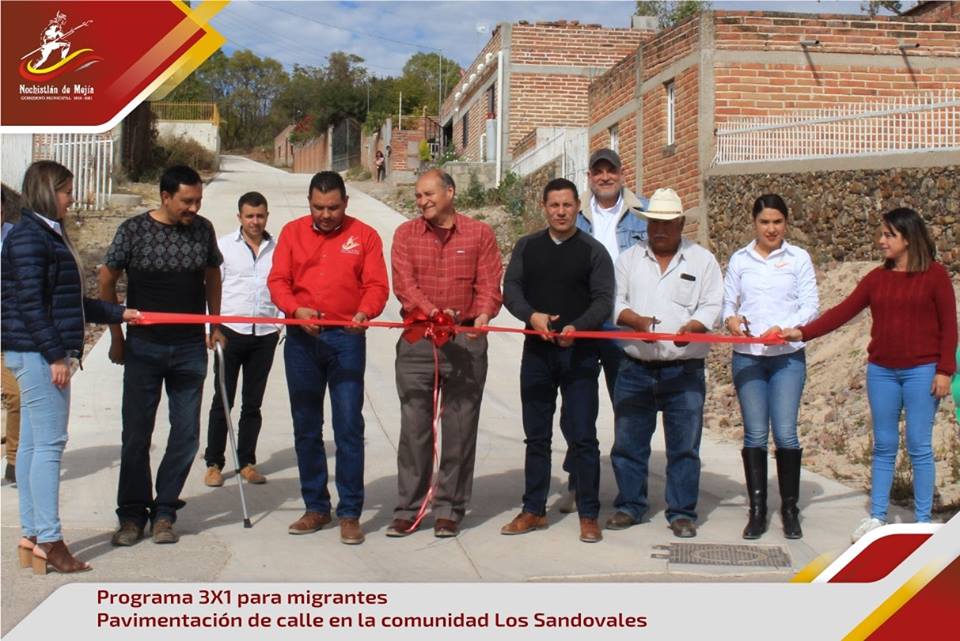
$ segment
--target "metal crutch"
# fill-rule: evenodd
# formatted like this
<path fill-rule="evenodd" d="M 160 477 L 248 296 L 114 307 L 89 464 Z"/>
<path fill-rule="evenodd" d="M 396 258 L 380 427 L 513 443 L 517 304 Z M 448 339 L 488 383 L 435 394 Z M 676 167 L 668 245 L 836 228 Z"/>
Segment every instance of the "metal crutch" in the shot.
<path fill-rule="evenodd" d="M 219 386 L 225 418 L 235 466 L 243 517 L 243 528 L 251 528 L 252 524 L 248 514 L 244 493 L 242 476 L 240 472 L 239 458 L 231 415 L 231 407 L 228 401 L 225 378 L 225 367 L 222 343 L 217 342 L 215 348 L 216 357 L 219 376 Z"/>

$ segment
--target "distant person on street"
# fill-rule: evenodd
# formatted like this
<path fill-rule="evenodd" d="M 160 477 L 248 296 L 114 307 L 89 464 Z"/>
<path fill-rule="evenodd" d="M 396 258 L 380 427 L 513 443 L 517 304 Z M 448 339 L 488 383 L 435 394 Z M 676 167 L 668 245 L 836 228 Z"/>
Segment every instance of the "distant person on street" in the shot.
<path fill-rule="evenodd" d="M 661 411 L 666 451 L 666 518 L 675 536 L 683 538 L 695 537 L 700 474 L 700 446 L 705 395 L 705 360 L 711 345 L 705 343 L 625 341 L 625 353 L 614 392 L 615 440 L 610 456 L 619 491 L 613 503 L 617 511 L 606 522 L 607 529 L 622 530 L 640 522 L 648 510 L 648 484 L 651 441 L 657 425 L 657 413 Z M 707 249 L 682 237 L 684 219 L 681 200 L 674 190 L 662 187 L 651 196 L 645 215 L 648 220 L 647 238 L 620 255 L 615 265 L 617 293 L 613 316 L 617 324 L 637 332 L 707 333 L 718 323 L 723 303 L 723 282 L 718 262 Z"/>
<path fill-rule="evenodd" d="M 366 362 L 366 341 L 363 327 L 302 325 L 288 328 L 284 356 L 301 489 L 306 512 L 287 529 L 292 536 L 316 532 L 332 521 L 327 460 L 323 437 L 325 392 L 330 389 L 333 433 L 336 450 L 335 480 L 339 498 L 337 509 L 342 544 L 361 544 L 365 537 L 359 522 L 364 502 L 364 374 Z M 268 283 L 273 302 L 290 319 L 323 319 L 361 323 L 380 315 L 390 292 L 380 236 L 372 227 L 347 214 L 348 198 L 343 180 L 337 172 L 326 171 L 314 174 L 308 189 L 309 214 L 286 224 L 280 234 Z"/>
<path fill-rule="evenodd" d="M 207 349 L 224 340 L 220 328 L 213 326 L 208 335 L 202 324 L 131 326 L 125 338 L 120 326 L 111 325 L 110 361 L 124 365 L 122 411 L 122 443 L 116 514 L 121 524 L 110 541 L 116 546 L 131 546 L 141 539 L 148 520 L 152 523 L 152 539 L 159 544 L 174 544 L 180 539 L 174 528 L 178 510 L 186 504 L 179 497 L 199 447 L 200 416 L 203 386 L 207 371 Z M 111 303 L 117 300 L 117 281 L 125 271 L 127 278 L 127 304 L 147 311 L 220 315 L 222 258 L 211 222 L 198 214 L 204 185 L 197 171 L 181 165 L 166 169 L 160 179 L 160 207 L 126 220 L 119 226 L 100 269 L 100 298 Z M 164 454 L 156 474 L 156 494 L 151 486 L 150 448 L 161 392 L 164 388 L 168 397 L 170 430 Z"/>
<path fill-rule="evenodd" d="M 588 177 L 591 194 L 587 207 L 583 207 L 577 215 L 576 226 L 599 241 L 607 251 L 612 261 L 616 261 L 620 254 L 638 242 L 646 239 L 647 221 L 641 216 L 646 204 L 646 199 L 638 197 L 624 185 L 622 163 L 618 154 L 608 147 L 594 151 L 589 160 Z M 596 340 L 609 398 L 612 404 L 616 380 L 623 352 L 620 342 L 612 340 Z M 569 473 L 568 491 L 556 505 L 560 513 L 570 513 L 576 509 L 575 484 L 575 474 L 568 453 L 562 468 Z M 617 331 L 616 325 L 608 319 L 601 329 L 609 331 Z M 566 412 L 561 409 L 561 423 Z"/>
<path fill-rule="evenodd" d="M 737 344 L 733 345 L 732 372 L 743 418 L 744 436 L 742 455 L 749 501 L 749 522 L 742 532 L 745 539 L 758 539 L 767 529 L 767 487 L 768 437 L 771 430 L 774 436 L 783 528 L 787 539 L 802 538 L 798 507 L 802 451 L 797 434 L 798 413 L 806 376 L 805 350 L 802 342 L 781 345 Z M 755 201 L 752 211 L 755 239 L 730 257 L 724 283 L 724 324 L 731 335 L 765 337 L 779 334 L 782 328 L 808 322 L 817 316 L 819 300 L 813 264 L 808 253 L 786 241 L 788 211 L 786 203 L 777 194 L 764 194 Z"/>
<path fill-rule="evenodd" d="M 524 342 L 520 376 L 520 388 L 525 439 L 525 483 L 522 512 L 500 530 L 503 535 L 516 535 L 547 527 L 546 506 L 551 476 L 551 443 L 558 388 L 566 410 L 560 427 L 567 442 L 580 520 L 580 541 L 597 542 L 603 538 L 597 520 L 599 513 L 600 456 L 596 425 L 598 409 L 599 341 L 527 335 Z M 580 202 L 575 184 L 559 177 L 546 184 L 543 194 L 543 206 L 548 228 L 523 237 L 516 244 L 504 279 L 504 305 L 531 330 L 565 334 L 578 330 L 598 330 L 611 315 L 614 295 L 614 273 L 611 258 L 601 243 L 575 226 Z"/>
<path fill-rule="evenodd" d="M 85 322 L 112 323 L 134 320 L 139 314 L 136 310 L 86 297 L 79 257 L 69 237 L 65 217 L 73 200 L 73 175 L 65 166 L 46 160 L 33 162 L 24 174 L 21 217 L 2 244 L 2 341 L 6 364 L 20 388 L 20 440 L 16 463 L 21 534 L 18 550 L 21 567 L 33 566 L 35 573 L 44 575 L 50 567 L 62 574 L 90 570 L 92 566 L 75 558 L 63 541 L 59 511 L 59 496 L 62 455 L 67 441 L 71 378 L 79 364 L 84 348 Z"/>
<path fill-rule="evenodd" d="M 385 158 L 383 152 L 377 149 L 375 156 L 376 182 L 381 182 L 384 180 L 386 171 L 385 162 Z"/>
<path fill-rule="evenodd" d="M 872 319 L 866 382 L 873 427 L 873 452 L 870 515 L 861 522 L 850 537 L 854 542 L 867 533 L 885 524 L 899 443 L 899 425 L 901 414 L 906 416 L 905 439 L 913 470 L 914 509 L 917 523 L 931 521 L 935 483 L 935 468 L 932 439 L 934 421 L 940 399 L 950 394 L 950 377 L 955 373 L 958 338 L 956 301 L 949 273 L 936 259 L 936 248 L 921 216 L 910 208 L 898 208 L 883 214 L 878 243 L 883 255 L 883 264 L 867 274 L 845 300 L 813 321 L 781 332 L 783 339 L 791 341 L 809 341 L 836 330 L 869 306 Z"/>
<path fill-rule="evenodd" d="M 266 282 L 271 270 L 276 242 L 266 229 L 269 213 L 266 198 L 254 191 L 241 195 L 238 204 L 239 229 L 219 238 L 218 246 L 224 260 L 221 265 L 222 287 L 221 313 L 227 316 L 245 316 L 276 317 L 277 309 L 272 302 Z M 239 472 L 248 483 L 261 484 L 266 482 L 266 477 L 256 469 L 256 446 L 262 423 L 261 406 L 279 338 L 279 326 L 267 324 L 246 324 L 225 323 L 220 328 L 227 340 L 223 352 L 227 408 L 233 408 L 241 368 L 243 372 L 240 414 L 237 437 Z M 211 487 L 222 487 L 227 433 L 224 403 L 220 390 L 219 368 L 214 368 L 215 379 L 213 400 L 209 413 L 206 450 L 203 456 L 207 465 L 203 483 Z"/>
<path fill-rule="evenodd" d="M 402 306 L 403 317 L 418 313 L 429 317 L 441 311 L 453 317 L 460 326 L 484 327 L 500 311 L 502 263 L 494 232 L 490 226 L 454 211 L 455 183 L 447 173 L 433 168 L 422 174 L 416 184 L 416 203 L 421 215 L 400 225 L 395 232 L 391 256 L 394 292 Z M 487 371 L 487 338 L 484 332 L 461 334 L 438 348 L 440 386 L 444 409 L 439 429 L 442 433 L 438 485 L 432 504 L 435 537 L 457 537 L 471 497 L 480 408 Z M 398 450 L 398 481 L 399 501 L 386 536 L 401 537 L 411 533 L 419 510 L 430 488 L 433 462 L 434 349 L 428 338 L 411 344 L 401 337 L 397 342 L 396 379 L 401 405 L 401 426 Z"/>

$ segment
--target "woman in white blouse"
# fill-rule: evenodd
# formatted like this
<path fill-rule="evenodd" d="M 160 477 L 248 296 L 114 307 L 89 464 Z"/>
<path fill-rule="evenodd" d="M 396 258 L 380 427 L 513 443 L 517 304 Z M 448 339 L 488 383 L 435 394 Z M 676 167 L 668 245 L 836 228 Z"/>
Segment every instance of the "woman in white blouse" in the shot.
<path fill-rule="evenodd" d="M 804 342 L 794 342 L 781 345 L 735 344 L 732 362 L 733 379 L 741 407 L 744 426 L 744 445 L 742 452 L 750 507 L 748 523 L 743 532 L 744 539 L 758 539 L 767 530 L 767 447 L 769 430 L 773 430 L 781 504 L 781 512 L 785 536 L 794 539 L 802 537 L 797 504 L 802 451 L 797 436 L 797 417 L 806 374 Z M 723 317 L 728 331 L 735 336 L 767 336 L 816 318 L 819 304 L 815 273 L 809 254 L 784 240 L 787 227 L 788 209 L 782 197 L 766 193 L 755 201 L 752 213 L 756 238 L 731 256 L 725 276 Z"/>

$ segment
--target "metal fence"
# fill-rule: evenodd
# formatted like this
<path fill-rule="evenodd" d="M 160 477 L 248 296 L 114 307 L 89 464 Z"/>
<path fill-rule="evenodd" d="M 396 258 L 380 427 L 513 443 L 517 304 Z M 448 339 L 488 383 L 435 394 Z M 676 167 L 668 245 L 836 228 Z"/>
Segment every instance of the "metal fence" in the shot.
<path fill-rule="evenodd" d="M 352 119 L 345 119 L 333 126 L 332 139 L 332 155 L 331 164 L 333 171 L 346 171 L 352 167 L 360 164 L 361 152 L 361 128 L 359 123 Z"/>
<path fill-rule="evenodd" d="M 735 120 L 716 131 L 716 164 L 750 162 L 864 156 L 888 153 L 960 149 L 960 92 L 950 89 L 892 98 L 880 102 L 839 105 L 831 108 L 803 110 L 792 113 Z"/>
<path fill-rule="evenodd" d="M 152 102 L 150 106 L 155 118 L 159 120 L 176 121 L 190 121 L 211 122 L 219 126 L 220 118 L 217 103 L 187 103 L 165 102 Z"/>
<path fill-rule="evenodd" d="M 109 134 L 45 134 L 34 136 L 34 159 L 53 160 L 67 167 L 74 174 L 73 187 L 74 209 L 95 210 L 104 209 L 108 204 L 112 194 L 113 178 L 113 141 Z"/>

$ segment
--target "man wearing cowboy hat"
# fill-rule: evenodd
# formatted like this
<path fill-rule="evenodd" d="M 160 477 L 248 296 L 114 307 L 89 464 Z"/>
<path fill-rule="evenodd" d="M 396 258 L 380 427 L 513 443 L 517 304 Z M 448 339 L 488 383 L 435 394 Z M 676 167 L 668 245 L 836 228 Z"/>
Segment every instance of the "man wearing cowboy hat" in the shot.
<path fill-rule="evenodd" d="M 699 448 L 701 439 L 705 385 L 704 369 L 709 343 L 624 341 L 624 358 L 614 391 L 615 439 L 611 459 L 619 491 L 614 503 L 617 512 L 608 519 L 605 527 L 618 531 L 640 522 L 648 509 L 647 484 L 651 440 L 656 427 L 657 412 L 662 410 L 666 453 L 666 517 L 676 537 L 695 537 L 700 470 Z M 681 200 L 674 190 L 662 187 L 653 194 L 643 215 L 648 219 L 648 237 L 620 255 L 615 266 L 617 290 L 613 318 L 618 325 L 639 332 L 653 331 L 677 334 L 708 332 L 720 319 L 723 295 L 721 270 L 714 256 L 700 245 L 682 238 L 684 219 Z"/>

